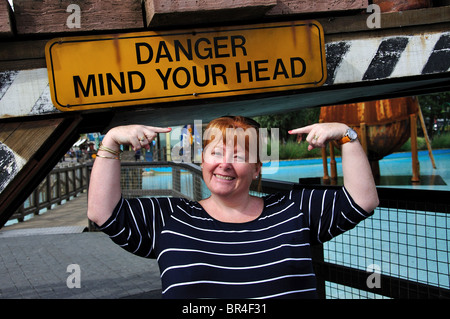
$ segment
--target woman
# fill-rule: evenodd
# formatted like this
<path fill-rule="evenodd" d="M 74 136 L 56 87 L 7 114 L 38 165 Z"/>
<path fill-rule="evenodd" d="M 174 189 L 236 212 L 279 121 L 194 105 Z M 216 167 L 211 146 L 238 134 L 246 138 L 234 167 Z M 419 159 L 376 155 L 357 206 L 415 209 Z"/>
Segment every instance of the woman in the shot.
<path fill-rule="evenodd" d="M 346 125 L 339 123 L 328 123 L 316 124 L 292 130 L 289 134 L 307 134 L 308 148 L 323 147 L 327 141 L 336 140 L 342 143 L 342 164 L 345 184 L 340 190 L 320 190 L 300 189 L 281 194 L 272 194 L 262 198 L 251 196 L 249 190 L 251 183 L 260 178 L 262 165 L 259 159 L 251 160 L 250 147 L 255 141 L 250 138 L 251 134 L 244 135 L 244 143 L 236 143 L 239 136 L 236 131 L 259 130 L 258 124 L 251 119 L 228 116 L 213 120 L 208 126 L 204 145 L 202 169 L 204 182 L 211 192 L 211 196 L 198 202 L 190 201 L 180 198 L 146 198 L 125 200 L 121 197 L 119 149 L 121 144 L 132 145 L 134 149 L 147 148 L 157 133 L 166 133 L 172 129 L 135 125 L 113 128 L 105 135 L 92 171 L 89 192 L 88 217 L 116 243 L 125 249 L 140 256 L 157 258 L 161 273 L 163 298 L 316 298 L 316 287 L 311 258 L 310 245 L 326 241 L 354 227 L 357 223 L 371 215 L 378 204 L 377 193 L 367 158 L 359 142 Z"/>

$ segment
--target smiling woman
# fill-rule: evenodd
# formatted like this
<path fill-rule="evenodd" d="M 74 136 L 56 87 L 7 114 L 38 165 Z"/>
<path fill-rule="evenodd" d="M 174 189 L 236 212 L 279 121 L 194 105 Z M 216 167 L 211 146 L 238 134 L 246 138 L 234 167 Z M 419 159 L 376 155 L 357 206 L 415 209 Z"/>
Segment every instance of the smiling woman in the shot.
<path fill-rule="evenodd" d="M 261 214 L 263 207 L 263 202 L 261 198 L 250 196 L 248 191 L 252 182 L 261 178 L 261 170 L 262 164 L 258 155 L 259 135 L 256 130 L 260 128 L 257 123 L 244 117 L 238 116 L 234 117 L 224 117 L 213 120 L 207 125 L 204 143 L 204 148 L 202 170 L 204 182 L 211 192 L 211 197 L 199 202 L 211 216 L 219 220 L 229 222 L 246 222 L 254 219 Z"/>
<path fill-rule="evenodd" d="M 367 158 L 358 141 L 350 135 L 348 126 L 338 123 L 321 123 L 289 131 L 290 134 L 306 134 L 309 148 L 322 147 L 330 139 L 347 141 L 342 147 L 342 163 L 344 175 L 344 187 L 338 190 L 322 190 L 301 189 L 259 197 L 251 196 L 249 192 L 250 184 L 261 177 L 261 163 L 258 150 L 259 125 L 251 119 L 238 116 L 226 116 L 213 120 L 207 127 L 202 164 L 203 178 L 212 196 L 199 201 L 189 201 L 183 198 L 139 198 L 125 199 L 121 197 L 119 148 L 121 144 L 132 145 L 134 149 L 149 148 L 149 142 L 159 133 L 169 132 L 171 128 L 164 128 L 136 125 L 112 128 L 105 136 L 92 169 L 88 205 L 88 217 L 117 244 L 130 252 L 143 257 L 157 258 L 161 273 L 163 298 L 317 298 L 310 246 L 314 244 L 322 243 L 354 227 L 361 221 L 371 215 L 379 202 Z"/>

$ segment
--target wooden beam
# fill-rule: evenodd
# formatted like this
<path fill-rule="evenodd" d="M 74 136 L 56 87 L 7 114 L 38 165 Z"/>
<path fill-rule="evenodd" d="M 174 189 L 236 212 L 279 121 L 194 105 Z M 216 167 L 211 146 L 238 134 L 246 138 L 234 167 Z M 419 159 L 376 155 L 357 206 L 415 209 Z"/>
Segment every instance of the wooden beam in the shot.
<path fill-rule="evenodd" d="M 11 20 L 12 16 L 12 11 L 10 6 L 8 0 L 0 0 L 0 38 L 8 37 L 12 37 L 14 35 L 13 33 L 13 29 Z"/>
<path fill-rule="evenodd" d="M 32 0 L 14 0 L 14 7 L 17 32 L 19 35 L 42 34 L 69 33 L 84 31 L 117 30 L 135 29 L 144 27 L 144 22 L 142 11 L 141 0 L 123 0 L 119 1 L 109 0 L 82 0 L 78 1 L 68 0 L 55 1 L 51 0 L 36 1 Z"/>
<path fill-rule="evenodd" d="M 10 41 L 2 42 L 0 46 L 0 71 L 15 70 L 21 70 L 41 68 L 46 68 L 45 55 L 45 44 L 49 41 L 46 39 L 42 40 L 20 41 Z"/>
<path fill-rule="evenodd" d="M 360 32 L 369 32 L 373 34 L 386 33 L 387 30 L 394 29 L 394 31 L 407 33 L 409 28 L 413 28 L 425 25 L 427 26 L 427 31 L 435 30 L 434 25 L 444 24 L 447 31 L 448 27 L 450 12 L 450 6 L 438 7 L 412 10 L 401 12 L 396 12 L 382 13 L 380 16 L 380 29 L 370 29 L 367 25 L 367 20 L 370 14 L 365 12 L 357 15 L 351 15 L 332 18 L 322 18 L 316 19 L 323 25 L 324 33 L 328 36 L 337 36 L 341 35 L 348 39 L 347 33 L 356 33 L 354 37 L 361 37 Z"/>
<path fill-rule="evenodd" d="M 309 13 L 330 12 L 343 11 L 356 10 L 361 10 L 366 9 L 369 4 L 369 0 L 345 0 L 337 1 L 323 0 L 309 1 L 287 0 L 278 0 L 276 6 L 267 13 L 268 16 L 273 16 L 291 14 L 302 14 Z"/>
<path fill-rule="evenodd" d="M 227 0 L 207 1 L 197 1 L 175 0 L 169 2 L 165 0 L 146 0 L 145 7 L 147 25 L 153 27 L 200 24 L 214 23 L 214 24 L 232 21 L 245 20 L 252 20 L 264 17 L 267 11 L 277 4 L 277 0 L 237 0 L 231 1 Z"/>

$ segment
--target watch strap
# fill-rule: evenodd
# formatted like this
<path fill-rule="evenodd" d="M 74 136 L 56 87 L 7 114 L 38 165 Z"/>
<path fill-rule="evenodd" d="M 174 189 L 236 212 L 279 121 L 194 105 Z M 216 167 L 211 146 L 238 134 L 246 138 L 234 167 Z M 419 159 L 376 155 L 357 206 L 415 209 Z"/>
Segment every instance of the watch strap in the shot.
<path fill-rule="evenodd" d="M 338 139 L 338 144 L 341 145 L 351 141 L 351 139 L 346 135 L 343 137 L 339 140 Z"/>

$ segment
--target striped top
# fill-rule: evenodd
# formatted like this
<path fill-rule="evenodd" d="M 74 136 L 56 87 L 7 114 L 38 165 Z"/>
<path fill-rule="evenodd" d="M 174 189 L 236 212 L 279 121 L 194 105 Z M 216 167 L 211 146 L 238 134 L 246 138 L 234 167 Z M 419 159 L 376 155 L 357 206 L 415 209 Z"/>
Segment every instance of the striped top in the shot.
<path fill-rule="evenodd" d="M 265 196 L 263 213 L 255 220 L 244 223 L 228 223 L 219 221 L 211 217 L 199 203 L 180 198 L 149 198 L 121 199 L 110 218 L 99 228 L 108 235 L 117 244 L 130 252 L 143 257 L 157 258 L 161 274 L 163 298 L 292 298 L 316 298 L 315 276 L 313 272 L 310 245 L 326 241 L 354 227 L 357 223 L 371 215 L 358 207 L 345 189 L 321 190 L 302 189 Z"/>

